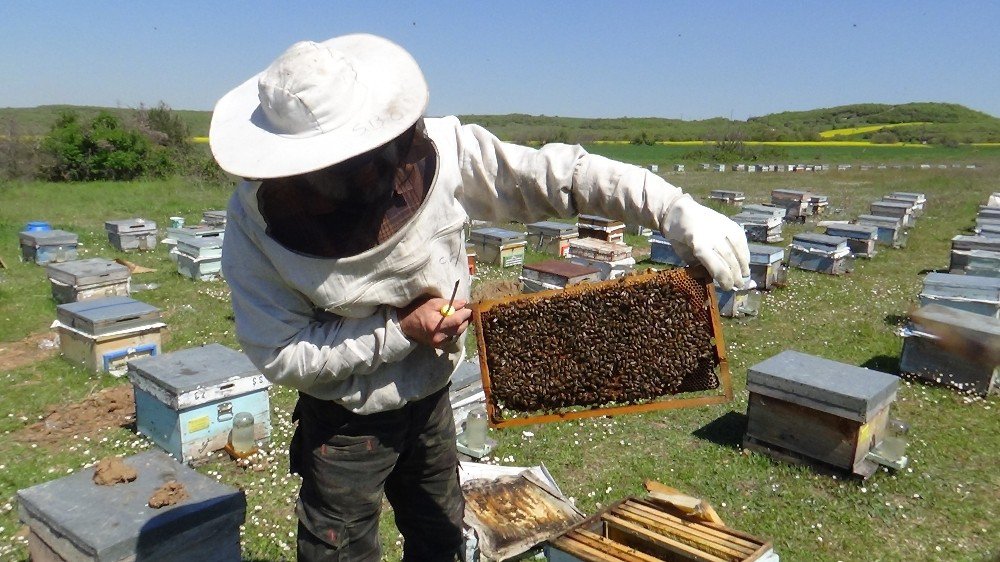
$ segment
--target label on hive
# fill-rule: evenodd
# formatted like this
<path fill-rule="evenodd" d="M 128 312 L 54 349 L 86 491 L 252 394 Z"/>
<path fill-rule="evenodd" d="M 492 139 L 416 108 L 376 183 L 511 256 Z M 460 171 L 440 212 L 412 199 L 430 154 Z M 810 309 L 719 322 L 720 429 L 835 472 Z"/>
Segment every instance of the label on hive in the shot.
<path fill-rule="evenodd" d="M 477 330 L 481 330 L 480 359 L 485 360 L 489 381 L 489 399 L 496 408 L 523 412 L 550 411 L 573 407 L 646 402 L 666 395 L 718 388 L 720 380 L 714 371 L 721 358 L 715 339 L 713 316 L 719 312 L 712 307 L 707 287 L 694 279 L 683 269 L 627 277 L 611 282 L 576 286 L 555 294 L 547 292 L 479 306 Z"/>

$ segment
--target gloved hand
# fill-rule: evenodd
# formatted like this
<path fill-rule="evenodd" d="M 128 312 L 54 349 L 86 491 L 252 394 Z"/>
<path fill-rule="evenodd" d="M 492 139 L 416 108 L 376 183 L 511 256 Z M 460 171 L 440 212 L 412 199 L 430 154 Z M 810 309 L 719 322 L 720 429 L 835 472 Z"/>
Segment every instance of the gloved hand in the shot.
<path fill-rule="evenodd" d="M 701 263 L 722 289 L 742 288 L 749 277 L 749 252 L 744 229 L 727 217 L 696 202 L 688 195 L 683 195 L 671 205 L 661 224 L 661 232 L 679 256 L 690 264 Z"/>

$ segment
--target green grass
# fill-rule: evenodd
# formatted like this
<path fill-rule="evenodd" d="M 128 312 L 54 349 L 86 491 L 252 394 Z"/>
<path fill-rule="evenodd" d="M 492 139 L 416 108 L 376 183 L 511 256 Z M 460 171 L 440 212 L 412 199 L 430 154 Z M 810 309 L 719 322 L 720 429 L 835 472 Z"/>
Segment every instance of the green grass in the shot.
<path fill-rule="evenodd" d="M 642 480 L 650 477 L 707 499 L 730 526 L 772 540 L 783 560 L 918 560 L 981 561 L 997 559 L 1000 528 L 1000 434 L 997 430 L 998 398 L 974 399 L 943 389 L 904 381 L 893 414 L 911 423 L 910 467 L 898 473 L 881 471 L 865 482 L 826 475 L 806 467 L 788 466 L 740 449 L 747 400 L 746 373 L 748 367 L 783 350 L 794 349 L 851 364 L 894 372 L 902 344 L 894 329 L 916 301 L 922 273 L 948 266 L 949 239 L 972 225 L 976 209 L 996 187 L 1000 158 L 980 156 L 981 169 L 882 170 L 796 174 L 750 174 L 697 172 L 667 176 L 700 199 L 718 187 L 745 191 L 748 202 L 767 202 L 771 188 L 804 187 L 830 197 L 831 219 L 848 219 L 867 211 L 868 202 L 890 191 L 918 191 L 928 194 L 927 214 L 918 220 L 905 249 L 884 249 L 872 260 L 858 260 L 854 273 L 841 277 L 792 270 L 789 287 L 764 294 L 762 314 L 752 319 L 723 319 L 735 393 L 732 403 L 701 408 L 567 422 L 491 431 L 498 442 L 494 462 L 525 466 L 544 463 L 566 494 L 587 514 L 627 495 L 642 493 Z M 0 185 L 0 253 L 9 267 L 0 271 L 0 342 L 10 342 L 47 329 L 56 314 L 43 267 L 18 261 L 17 232 L 29 220 L 43 220 L 81 235 L 83 257 L 123 257 L 158 271 L 133 276 L 133 283 L 156 283 L 160 287 L 134 296 L 161 308 L 167 324 L 164 347 L 167 352 L 213 341 L 236 347 L 225 282 L 193 282 L 179 276 L 163 250 L 139 254 L 118 254 L 109 247 L 102 225 L 105 220 L 143 216 L 165 226 L 173 214 L 197 223 L 203 210 L 224 208 L 230 186 L 190 185 L 180 181 L 60 185 L 40 183 Z M 70 438 L 56 447 L 21 442 L 14 434 L 44 414 L 48 405 L 78 401 L 93 390 L 124 383 L 122 379 L 90 373 L 56 356 L 0 374 L 0 543 L 0 560 L 27 558 L 14 498 L 16 490 L 82 470 L 108 454 L 130 454 L 152 447 L 149 441 L 125 428 L 111 428 L 95 436 Z M 247 491 L 247 521 L 242 534 L 244 557 L 256 560 L 292 559 L 297 478 L 287 475 L 286 447 L 292 431 L 290 413 L 294 392 L 272 388 L 272 450 L 248 467 L 217 458 L 197 470 Z M 388 509 L 380 526 L 388 560 L 400 559 L 398 538 Z M 489 279 L 517 277 L 514 269 L 480 268 Z M 813 225 L 785 225 L 786 244 L 793 234 Z M 648 242 L 631 235 L 627 240 L 642 250 Z M 549 259 L 547 255 L 529 251 L 526 261 Z"/>

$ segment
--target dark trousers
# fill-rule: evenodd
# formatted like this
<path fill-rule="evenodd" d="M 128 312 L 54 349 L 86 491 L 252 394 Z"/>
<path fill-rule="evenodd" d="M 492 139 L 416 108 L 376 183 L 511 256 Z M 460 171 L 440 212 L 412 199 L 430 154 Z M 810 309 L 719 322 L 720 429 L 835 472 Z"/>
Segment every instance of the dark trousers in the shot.
<path fill-rule="evenodd" d="M 458 479 L 453 416 L 446 388 L 426 398 L 410 403 L 397 410 L 359 416 L 332 402 L 323 401 L 301 393 L 292 418 L 298 418 L 298 425 L 291 443 L 291 470 L 303 477 L 296 509 L 299 522 L 297 545 L 299 561 L 378 561 L 381 555 L 378 530 L 383 492 L 393 508 L 396 524 L 404 539 L 404 561 L 460 561 L 463 550 L 462 527 L 464 504 Z"/>

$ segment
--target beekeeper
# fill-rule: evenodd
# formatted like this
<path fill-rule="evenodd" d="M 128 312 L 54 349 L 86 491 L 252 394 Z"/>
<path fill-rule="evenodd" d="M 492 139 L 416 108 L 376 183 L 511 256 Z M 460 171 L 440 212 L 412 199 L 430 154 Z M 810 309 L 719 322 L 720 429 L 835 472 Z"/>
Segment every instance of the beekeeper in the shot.
<path fill-rule="evenodd" d="M 392 506 L 407 560 L 452 560 L 461 556 L 463 503 L 458 480 L 454 423 L 447 393 L 447 380 L 462 357 L 460 336 L 467 330 L 471 312 L 463 307 L 471 290 L 462 228 L 468 219 L 531 222 L 545 218 L 592 214 L 659 229 L 685 259 L 701 262 L 724 289 L 738 285 L 750 274 L 744 230 L 724 216 L 702 206 L 663 179 L 639 167 L 588 154 L 581 146 L 550 144 L 537 149 L 503 142 L 479 125 L 462 125 L 456 117 L 424 118 L 429 90 L 417 62 L 400 46 L 377 36 L 358 34 L 294 44 L 265 69 L 222 97 L 215 107 L 210 130 L 211 150 L 222 169 L 243 179 L 229 202 L 222 267 L 231 289 L 237 337 L 249 357 L 271 382 L 299 390 L 294 417 L 299 421 L 290 448 L 291 470 L 303 476 L 297 504 L 299 560 L 379 560 L 378 523 L 383 492 Z M 457 280 L 458 294 L 453 315 L 441 314 Z"/>

